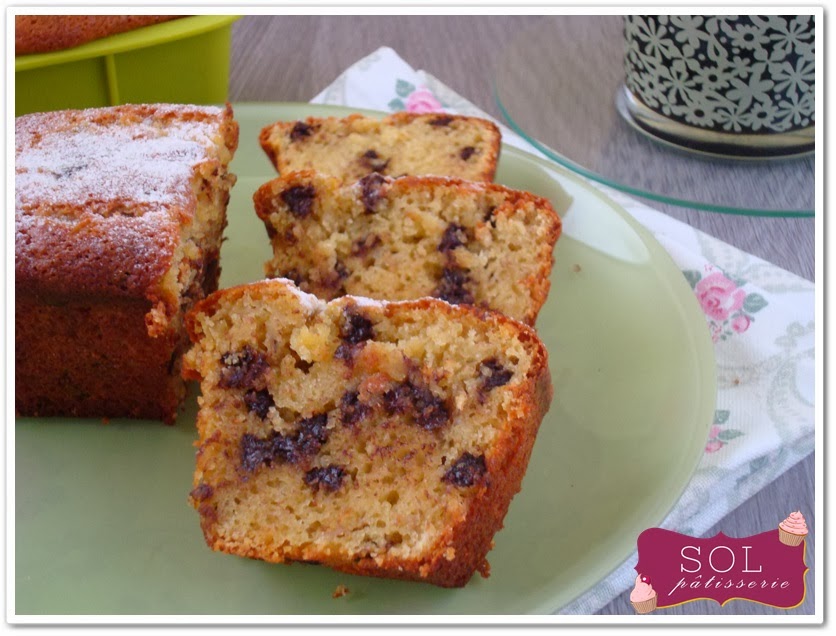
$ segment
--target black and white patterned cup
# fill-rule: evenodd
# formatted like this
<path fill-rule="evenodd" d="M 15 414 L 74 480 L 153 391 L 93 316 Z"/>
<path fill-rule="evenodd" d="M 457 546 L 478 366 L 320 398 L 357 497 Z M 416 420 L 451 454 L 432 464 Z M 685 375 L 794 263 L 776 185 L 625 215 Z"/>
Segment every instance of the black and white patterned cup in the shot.
<path fill-rule="evenodd" d="M 632 125 L 658 139 L 694 150 L 720 155 L 744 157 L 790 156 L 814 150 L 815 110 L 815 16 L 634 15 L 625 17 L 625 81 L 616 100 L 619 110 Z"/>

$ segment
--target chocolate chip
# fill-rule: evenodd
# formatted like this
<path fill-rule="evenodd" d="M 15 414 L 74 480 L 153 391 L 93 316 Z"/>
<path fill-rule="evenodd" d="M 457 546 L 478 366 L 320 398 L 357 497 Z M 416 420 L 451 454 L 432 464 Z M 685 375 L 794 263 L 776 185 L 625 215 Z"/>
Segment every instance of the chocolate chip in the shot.
<path fill-rule="evenodd" d="M 458 247 L 466 245 L 470 241 L 466 227 L 452 223 L 447 226 L 438 246 L 438 250 L 442 252 L 452 251 Z"/>
<path fill-rule="evenodd" d="M 291 269 L 284 272 L 281 272 L 276 275 L 277 278 L 284 278 L 288 279 L 292 281 L 298 286 L 302 284 L 305 279 L 303 275 L 296 269 Z"/>
<path fill-rule="evenodd" d="M 250 389 L 244 395 L 244 402 L 249 412 L 254 413 L 262 420 L 266 418 L 270 408 L 274 406 L 274 401 L 270 393 L 267 389 L 258 390 Z"/>
<path fill-rule="evenodd" d="M 484 455 L 476 456 L 468 452 L 464 452 L 450 467 L 445 473 L 442 479 L 444 481 L 460 487 L 468 487 L 473 485 L 482 479 L 487 470 Z"/>
<path fill-rule="evenodd" d="M 327 272 L 322 274 L 318 282 L 322 287 L 336 291 L 336 296 L 341 296 L 346 294 L 346 292 L 343 281 L 350 276 L 350 272 L 343 262 L 337 259 L 333 270 Z"/>
<path fill-rule="evenodd" d="M 404 414 L 411 408 L 413 387 L 411 383 L 407 382 L 403 382 L 398 384 L 394 387 L 383 394 L 383 404 L 385 409 L 390 415 L 395 414 Z"/>
<path fill-rule="evenodd" d="M 335 263 L 335 272 L 339 280 L 343 280 L 349 277 L 350 273 L 346 266 L 341 260 L 337 259 Z"/>
<path fill-rule="evenodd" d="M 311 213 L 316 195 L 314 187 L 309 185 L 305 186 L 301 185 L 297 185 L 289 188 L 281 193 L 281 198 L 293 215 L 299 218 L 303 218 L 307 216 Z"/>
<path fill-rule="evenodd" d="M 361 189 L 361 199 L 364 205 L 366 213 L 374 213 L 377 204 L 382 195 L 383 190 L 383 186 L 387 181 L 386 177 L 378 173 L 373 173 L 361 179 L 358 183 Z"/>
<path fill-rule="evenodd" d="M 302 121 L 297 121 L 294 125 L 290 133 L 290 137 L 291 141 L 298 141 L 304 138 L 309 137 L 312 133 L 312 126 Z"/>
<path fill-rule="evenodd" d="M 474 298 L 471 292 L 465 288 L 469 282 L 469 278 L 467 274 L 467 270 L 454 265 L 447 265 L 443 270 L 441 279 L 433 294 L 434 297 L 439 298 L 453 304 L 474 304 Z"/>
<path fill-rule="evenodd" d="M 335 352 L 335 358 L 346 362 L 352 366 L 354 357 L 358 350 L 365 346 L 365 342 L 374 338 L 373 324 L 370 320 L 355 310 L 349 305 L 344 310 L 342 323 L 340 327 L 340 336 L 343 341 L 337 348 Z"/>
<path fill-rule="evenodd" d="M 201 482 L 198 486 L 191 491 L 190 495 L 194 500 L 199 502 L 205 500 L 209 498 L 213 495 L 214 491 L 213 487 L 209 485 Z"/>
<path fill-rule="evenodd" d="M 460 152 L 460 156 L 462 160 L 467 161 L 476 151 L 475 147 L 469 146 L 465 146 Z"/>
<path fill-rule="evenodd" d="M 374 338 L 373 323 L 366 317 L 354 309 L 349 305 L 343 310 L 343 320 L 340 329 L 340 337 L 346 342 L 350 344 L 357 344 Z"/>
<path fill-rule="evenodd" d="M 341 419 L 342 423 L 348 426 L 353 426 L 365 419 L 372 411 L 371 407 L 359 400 L 359 393 L 356 391 L 350 391 L 345 393 L 341 399 L 340 404 Z"/>
<path fill-rule="evenodd" d="M 326 443 L 328 438 L 327 421 L 327 415 L 323 413 L 301 420 L 298 425 L 298 430 L 294 440 L 297 455 L 308 456 L 318 453 L 322 445 Z"/>
<path fill-rule="evenodd" d="M 409 380 L 405 380 L 383 394 L 383 407 L 389 415 L 400 414 L 407 414 L 412 416 L 416 424 L 428 431 L 437 430 L 449 421 L 450 417 L 449 410 L 443 400 L 435 395 L 429 388 L 417 385 Z"/>
<path fill-rule="evenodd" d="M 449 421 L 450 417 L 449 411 L 443 400 L 435 395 L 427 388 L 423 388 L 416 395 L 414 399 L 414 406 L 416 413 L 416 423 L 426 430 L 435 430 L 441 427 Z"/>
<path fill-rule="evenodd" d="M 382 244 L 382 239 L 376 234 L 370 234 L 354 241 L 351 247 L 351 255 L 356 257 L 363 256 L 378 246 Z"/>
<path fill-rule="evenodd" d="M 492 227 L 496 227 L 496 219 L 494 218 L 494 214 L 497 206 L 489 206 L 487 209 L 483 218 L 484 222 L 490 223 Z"/>
<path fill-rule="evenodd" d="M 503 386 L 508 383 L 513 376 L 513 371 L 506 369 L 498 362 L 496 358 L 489 358 L 481 362 L 479 366 L 479 372 L 482 377 L 481 389 L 485 391 L 489 391 L 495 388 Z"/>
<path fill-rule="evenodd" d="M 275 460 L 284 463 L 296 464 L 302 456 L 298 451 L 295 436 L 288 436 L 273 432 L 267 439 L 269 442 L 268 455 L 264 462 L 269 466 Z"/>
<path fill-rule="evenodd" d="M 218 385 L 221 388 L 250 388 L 260 376 L 269 366 L 263 353 L 254 350 L 246 345 L 241 351 L 224 353 L 221 359 L 222 364 L 221 375 Z"/>
<path fill-rule="evenodd" d="M 198 511 L 200 515 L 201 519 L 201 524 L 206 523 L 213 524 L 217 522 L 218 518 L 216 506 L 206 503 L 199 506 Z"/>
<path fill-rule="evenodd" d="M 240 444 L 241 458 L 242 467 L 249 472 L 253 472 L 263 464 L 268 463 L 273 459 L 272 446 L 273 438 L 260 438 L 248 433 L 242 436 Z"/>
<path fill-rule="evenodd" d="M 271 465 L 275 461 L 284 463 L 297 464 L 305 458 L 316 455 L 328 439 L 327 414 L 319 414 L 300 421 L 292 434 L 285 435 L 278 432 L 272 432 L 266 437 L 260 438 L 248 433 L 242 436 L 240 446 L 242 467 L 249 472 L 253 472 L 262 465 Z"/>
<path fill-rule="evenodd" d="M 430 126 L 447 126 L 453 121 L 453 117 L 445 115 L 443 115 L 429 121 Z"/>
<path fill-rule="evenodd" d="M 287 228 L 284 233 L 284 241 L 290 245 L 294 245 L 298 243 L 298 239 L 292 228 Z M 273 234 L 275 237 L 275 229 L 273 229 Z M 273 226 L 268 226 L 271 228 Z"/>
<path fill-rule="evenodd" d="M 349 364 L 349 366 L 353 366 L 354 355 L 359 346 L 353 345 L 343 342 L 337 348 L 334 355 L 335 359 L 343 361 Z"/>
<path fill-rule="evenodd" d="M 366 168 L 374 172 L 383 173 L 386 169 L 390 161 L 389 159 L 385 159 L 378 154 L 375 150 L 371 149 L 362 154 L 360 158 L 360 163 Z"/>
<path fill-rule="evenodd" d="M 335 464 L 331 464 L 325 467 L 317 467 L 310 470 L 305 473 L 304 478 L 305 483 L 312 488 L 317 493 L 320 487 L 330 492 L 336 492 L 342 485 L 346 472 L 343 468 Z"/>

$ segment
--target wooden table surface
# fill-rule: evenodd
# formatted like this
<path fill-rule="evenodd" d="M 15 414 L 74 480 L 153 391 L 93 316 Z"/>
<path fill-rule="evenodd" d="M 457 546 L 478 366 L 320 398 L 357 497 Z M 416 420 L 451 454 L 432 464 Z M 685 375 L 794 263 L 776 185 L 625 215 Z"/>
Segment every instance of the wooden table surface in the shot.
<path fill-rule="evenodd" d="M 531 16 L 253 16 L 242 18 L 233 28 L 230 101 L 309 101 L 351 64 L 382 46 L 391 46 L 412 68 L 425 69 L 498 120 L 502 120 L 492 94 L 492 73 L 503 42 L 538 18 Z M 814 280 L 814 219 L 765 218 L 726 215 L 675 207 L 648 200 L 647 204 L 733 245 L 810 280 Z M 749 536 L 775 526 L 785 516 L 788 503 L 803 510 L 814 510 L 814 458 L 812 454 L 721 520 L 706 536 L 722 531 L 729 536 Z M 722 608 L 710 601 L 699 601 L 655 612 L 659 614 L 812 614 L 815 610 L 814 599 L 815 583 L 814 528 L 813 524 L 807 544 L 808 594 L 803 604 L 794 610 L 779 610 L 751 602 L 733 601 Z M 577 19 L 562 37 L 591 38 L 600 28 L 596 21 L 619 19 L 603 16 Z M 601 610 L 603 614 L 634 614 L 626 592 Z M 757 182 L 747 187 L 758 188 Z"/>

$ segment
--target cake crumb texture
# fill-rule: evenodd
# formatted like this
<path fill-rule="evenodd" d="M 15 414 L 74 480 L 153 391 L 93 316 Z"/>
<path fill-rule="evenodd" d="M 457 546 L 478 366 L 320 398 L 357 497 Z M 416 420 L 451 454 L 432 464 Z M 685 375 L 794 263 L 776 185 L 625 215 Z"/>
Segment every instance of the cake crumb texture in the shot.
<path fill-rule="evenodd" d="M 492 309 L 533 326 L 549 291 L 554 247 L 561 233 L 561 221 L 547 199 L 501 186 L 442 177 L 386 177 L 374 174 L 352 184 L 342 184 L 338 179 L 310 171 L 286 174 L 261 186 L 254 195 L 255 208 L 270 235 L 274 256 L 265 266 L 266 276 L 290 278 L 306 291 L 328 300 L 347 294 L 385 300 L 405 300 L 431 296 L 456 304 L 472 304 Z"/>
<path fill-rule="evenodd" d="M 498 313 L 429 299 L 398 302 L 358 303 L 351 295 L 315 306 L 303 302 L 289 280 L 269 280 L 220 291 L 199 303 L 186 319 L 193 346 L 184 359 L 184 374 L 201 382 L 196 469 L 190 500 L 198 512 L 207 544 L 215 550 L 280 563 L 311 561 L 350 573 L 423 581 L 446 587 L 463 586 L 476 571 L 488 573 L 486 557 L 514 494 L 519 490 L 538 428 L 552 395 L 546 350 L 533 330 Z"/>
<path fill-rule="evenodd" d="M 440 113 L 423 114 L 400 112 L 378 119 L 355 114 L 344 118 L 328 117 L 322 118 L 310 117 L 304 120 L 273 123 L 262 130 L 260 140 L 262 147 L 280 174 L 303 170 L 315 170 L 347 182 L 353 182 L 373 173 L 391 176 L 416 175 L 436 175 L 488 182 L 493 181 L 500 152 L 501 133 L 496 125 L 485 119 Z"/>

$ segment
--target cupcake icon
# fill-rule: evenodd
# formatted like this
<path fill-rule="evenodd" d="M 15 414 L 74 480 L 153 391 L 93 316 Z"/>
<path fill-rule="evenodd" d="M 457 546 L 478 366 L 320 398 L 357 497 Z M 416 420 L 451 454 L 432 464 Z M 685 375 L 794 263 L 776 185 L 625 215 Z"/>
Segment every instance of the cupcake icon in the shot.
<path fill-rule="evenodd" d="M 630 600 L 636 612 L 640 614 L 644 614 L 649 613 L 655 610 L 657 606 L 657 594 L 650 582 L 650 577 L 640 574 L 635 578 L 635 586 L 630 595 Z"/>
<path fill-rule="evenodd" d="M 801 512 L 797 511 L 791 513 L 786 519 L 779 524 L 779 538 L 782 543 L 789 546 L 799 546 L 808 534 L 808 530 L 806 522 Z"/>

